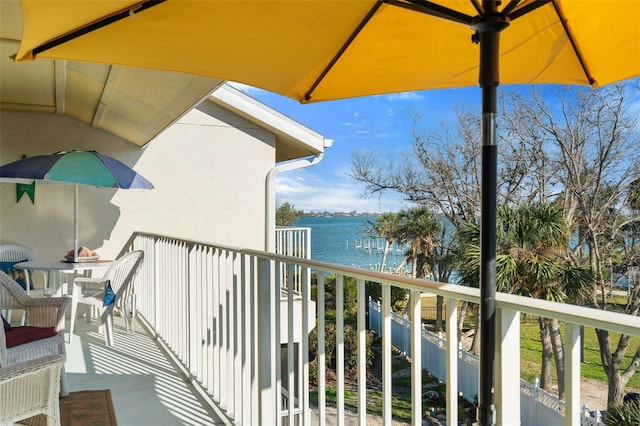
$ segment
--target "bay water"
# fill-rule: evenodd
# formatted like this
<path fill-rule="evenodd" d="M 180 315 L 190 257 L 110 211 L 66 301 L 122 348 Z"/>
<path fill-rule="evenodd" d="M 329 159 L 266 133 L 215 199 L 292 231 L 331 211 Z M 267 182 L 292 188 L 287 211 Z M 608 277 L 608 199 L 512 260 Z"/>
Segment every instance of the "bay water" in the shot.
<path fill-rule="evenodd" d="M 367 221 L 375 222 L 376 216 L 306 216 L 295 221 L 293 226 L 311 228 L 311 259 L 369 270 L 378 269 L 382 259 L 385 242 L 384 238 L 373 238 L 367 235 L 365 231 Z M 395 246 L 388 253 L 386 263 L 387 268 L 396 266 L 402 262 L 403 256 L 402 250 Z"/>

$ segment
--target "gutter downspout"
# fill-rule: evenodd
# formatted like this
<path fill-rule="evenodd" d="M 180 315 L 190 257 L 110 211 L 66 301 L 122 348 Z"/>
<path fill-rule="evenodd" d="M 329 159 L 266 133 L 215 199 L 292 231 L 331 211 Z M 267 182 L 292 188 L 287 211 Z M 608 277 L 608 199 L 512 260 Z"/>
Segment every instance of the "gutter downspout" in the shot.
<path fill-rule="evenodd" d="M 275 223 L 276 201 L 275 185 L 276 177 L 279 173 L 308 167 L 319 163 L 324 158 L 324 151 L 320 153 L 294 161 L 274 166 L 268 173 L 266 179 L 266 206 L 265 219 L 266 223 L 265 230 L 265 251 L 271 253 L 275 252 L 275 231 L 276 227 Z M 326 148 L 331 146 L 333 140 L 325 140 L 324 147 Z"/>

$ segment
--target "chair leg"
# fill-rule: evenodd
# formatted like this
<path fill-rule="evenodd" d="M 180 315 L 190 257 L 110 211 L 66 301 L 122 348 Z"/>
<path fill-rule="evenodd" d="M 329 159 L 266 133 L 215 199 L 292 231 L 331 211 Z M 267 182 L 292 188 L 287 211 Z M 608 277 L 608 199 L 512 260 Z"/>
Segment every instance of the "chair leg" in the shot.
<path fill-rule="evenodd" d="M 69 392 L 67 381 L 66 372 L 66 366 L 63 366 L 61 370 L 60 383 L 60 397 L 64 397 L 68 396 Z"/>
<path fill-rule="evenodd" d="M 61 421 L 59 405 L 58 401 L 56 401 L 56 402 L 49 412 L 46 417 L 46 425 L 49 426 L 60 426 L 60 421 Z"/>
<path fill-rule="evenodd" d="M 114 304 L 112 304 L 100 309 L 101 311 L 100 313 L 102 325 L 104 326 L 105 342 L 107 346 L 113 346 L 113 312 Z"/>
<path fill-rule="evenodd" d="M 80 288 L 74 285 L 72 292 L 71 316 L 70 318 L 69 339 L 69 343 L 71 343 L 77 314 L 77 309 L 78 301 L 80 294 Z"/>
<path fill-rule="evenodd" d="M 129 308 L 128 309 L 128 305 L 125 301 L 125 303 L 120 303 L 120 309 L 121 315 L 125 323 L 126 331 L 131 332 L 129 333 L 133 334 L 133 326 L 131 318 L 131 312 Z"/>

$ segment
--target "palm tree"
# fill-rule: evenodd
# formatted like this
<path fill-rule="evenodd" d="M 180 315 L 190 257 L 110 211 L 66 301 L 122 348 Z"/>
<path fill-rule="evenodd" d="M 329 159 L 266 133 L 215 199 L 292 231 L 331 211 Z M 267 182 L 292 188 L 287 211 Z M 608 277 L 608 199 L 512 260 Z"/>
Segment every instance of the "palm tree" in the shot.
<path fill-rule="evenodd" d="M 401 224 L 399 232 L 400 240 L 409 244 L 409 249 L 407 255 L 411 259 L 412 271 L 412 276 L 418 278 L 424 278 L 428 272 L 433 273 L 432 266 L 436 263 L 434 259 L 436 253 L 437 241 L 442 227 L 435 214 L 424 207 L 416 207 L 406 210 L 402 210 L 399 214 L 401 220 Z M 437 315 L 435 328 L 437 332 L 442 330 L 442 312 L 443 298 L 437 295 L 436 311 Z"/>
<path fill-rule="evenodd" d="M 555 204 L 530 202 L 514 209 L 504 205 L 498 209 L 497 224 L 497 251 L 496 255 L 497 271 L 497 290 L 515 294 L 559 302 L 578 301 L 592 290 L 593 278 L 589 270 L 572 266 L 565 257 L 569 246 L 570 234 L 561 208 Z M 546 389 L 551 388 L 551 355 L 555 358 L 559 397 L 564 399 L 564 376 L 563 347 L 557 319 L 540 319 L 542 349 L 541 386 Z M 461 279 L 466 283 L 472 283 L 477 286 L 479 275 L 479 228 L 477 224 L 466 224 L 461 233 L 461 244 L 463 256 L 459 265 Z"/>
<path fill-rule="evenodd" d="M 388 252 L 390 247 L 394 242 L 397 237 L 400 224 L 400 218 L 397 213 L 389 212 L 385 212 L 378 216 L 374 222 L 369 224 L 372 231 L 373 236 L 385 238 L 385 245 L 382 260 L 380 266 L 380 271 L 384 271 Z"/>
<path fill-rule="evenodd" d="M 399 230 L 400 240 L 409 244 L 410 255 L 412 266 L 412 276 L 418 278 L 424 278 L 427 272 L 427 258 L 431 256 L 436 246 L 436 240 L 440 230 L 440 224 L 436 219 L 435 214 L 423 207 L 416 207 L 409 209 L 400 211 L 399 215 L 401 223 Z"/>

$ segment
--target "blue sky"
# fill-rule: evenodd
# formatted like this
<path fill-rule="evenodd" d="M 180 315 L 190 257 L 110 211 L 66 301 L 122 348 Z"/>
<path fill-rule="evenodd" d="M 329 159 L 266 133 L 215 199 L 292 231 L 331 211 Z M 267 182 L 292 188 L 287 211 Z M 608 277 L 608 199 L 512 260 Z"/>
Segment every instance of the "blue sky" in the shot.
<path fill-rule="evenodd" d="M 338 212 L 345 211 L 374 212 L 397 211 L 405 207 L 398 194 L 390 193 L 363 199 L 363 187 L 355 183 L 349 175 L 353 154 L 362 151 L 372 151 L 382 156 L 411 150 L 412 115 L 415 111 L 422 117 L 419 127 L 422 131 L 438 127 L 443 123 L 455 119 L 453 112 L 456 105 L 464 105 L 480 113 L 480 88 L 449 89 L 374 96 L 302 105 L 295 101 L 273 93 L 237 84 L 233 85 L 261 102 L 334 141 L 332 147 L 325 150 L 325 156 L 319 164 L 299 170 L 283 173 L 278 176 L 276 189 L 278 205 L 289 201 L 296 209 L 308 212 Z"/>
<path fill-rule="evenodd" d="M 330 139 L 334 140 L 332 147 L 326 149 L 324 159 L 317 165 L 280 174 L 277 179 L 276 194 L 278 206 L 287 201 L 304 212 L 348 212 L 353 210 L 373 213 L 399 210 L 406 207 L 398 194 L 390 192 L 377 196 L 363 198 L 364 187 L 353 181 L 349 174 L 354 154 L 361 151 L 373 151 L 381 158 L 403 152 L 411 152 L 412 142 L 413 115 L 417 112 L 422 117 L 417 130 L 421 133 L 440 128 L 444 124 L 452 124 L 456 118 L 454 112 L 457 106 L 481 114 L 481 88 L 475 87 L 424 91 L 365 97 L 303 105 L 291 99 L 266 91 L 239 84 L 231 84 L 263 103 Z M 630 111 L 640 111 L 640 79 L 631 79 L 627 81 Z M 531 87 L 508 85 L 500 88 L 510 90 L 524 88 L 528 91 Z M 544 86 L 537 86 L 537 90 L 545 91 Z"/>

